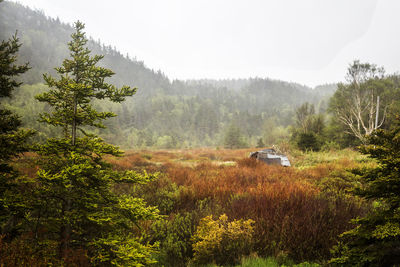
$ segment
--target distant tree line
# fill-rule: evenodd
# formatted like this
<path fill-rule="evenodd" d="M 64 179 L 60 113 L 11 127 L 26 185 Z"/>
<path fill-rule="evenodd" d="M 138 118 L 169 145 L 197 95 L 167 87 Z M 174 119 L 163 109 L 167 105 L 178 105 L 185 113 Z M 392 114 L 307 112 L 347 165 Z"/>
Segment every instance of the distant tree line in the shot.
<path fill-rule="evenodd" d="M 167 148 L 210 146 L 229 147 L 268 146 L 289 140 L 303 150 L 317 150 L 324 148 L 356 146 L 364 141 L 364 137 L 376 128 L 388 128 L 398 108 L 398 90 L 399 78 L 395 75 L 385 75 L 383 69 L 372 64 L 355 61 L 349 68 L 345 83 L 320 85 L 313 89 L 299 84 L 260 78 L 221 80 L 206 80 L 171 81 L 160 71 L 154 71 L 145 66 L 143 62 L 122 54 L 114 48 L 89 39 L 88 46 L 94 53 L 106 55 L 100 64 L 118 73 L 109 79 L 117 86 L 133 84 L 139 88 L 135 97 L 128 97 L 122 105 L 117 105 L 111 102 L 93 103 L 100 110 L 110 110 L 120 116 L 106 121 L 107 129 L 90 129 L 93 133 L 101 135 L 105 140 L 126 148 L 142 148 L 146 147 Z M 42 73 L 56 74 L 53 66 L 60 65 L 63 59 L 68 56 L 67 41 L 74 28 L 58 19 L 47 18 L 41 11 L 35 11 L 12 2 L 4 2 L 0 7 L 0 38 L 5 39 L 14 34 L 17 29 L 23 45 L 20 52 L 20 62 L 31 62 L 32 70 L 22 75 L 21 80 L 27 83 L 15 93 L 13 98 L 2 100 L 7 108 L 22 115 L 22 124 L 41 133 L 33 137 L 37 142 L 53 135 L 54 130 L 37 122 L 38 114 L 49 107 L 45 104 L 38 104 L 32 96 L 45 90 Z M 378 125 L 375 125 L 378 94 L 380 98 Z M 236 126 L 238 131 L 233 142 L 232 126 Z"/>
<path fill-rule="evenodd" d="M 109 80 L 116 85 L 133 84 L 139 88 L 135 97 L 128 97 L 122 106 L 107 102 L 97 106 L 101 110 L 111 110 L 119 116 L 106 122 L 107 129 L 91 129 L 112 143 L 128 148 L 154 147 L 163 148 L 209 146 L 224 146 L 232 124 L 240 127 L 241 143 L 234 146 L 255 146 L 260 137 L 267 146 L 289 137 L 288 126 L 294 123 L 295 108 L 307 100 L 323 111 L 327 108 L 327 98 L 336 90 L 334 85 L 319 86 L 315 90 L 298 84 L 260 78 L 229 80 L 170 81 L 162 72 L 149 69 L 140 61 L 124 55 L 113 48 L 102 44 L 98 41 L 88 40 L 88 46 L 94 53 L 105 55 L 100 65 L 112 69 L 116 74 Z M 68 49 L 66 45 L 73 28 L 57 19 L 48 18 L 41 12 L 10 2 L 4 2 L 0 7 L 0 37 L 6 39 L 17 30 L 23 44 L 20 51 L 20 62 L 29 61 L 32 67 L 32 71 L 25 73 L 21 78 L 25 83 L 12 99 L 4 101 L 10 108 L 22 115 L 24 125 L 42 132 L 33 139 L 40 141 L 53 134 L 53 130 L 36 122 L 37 114 L 48 108 L 45 104 L 39 104 L 31 97 L 44 90 L 42 73 L 56 74 L 54 67 L 60 65 L 63 59 L 68 56 Z"/>

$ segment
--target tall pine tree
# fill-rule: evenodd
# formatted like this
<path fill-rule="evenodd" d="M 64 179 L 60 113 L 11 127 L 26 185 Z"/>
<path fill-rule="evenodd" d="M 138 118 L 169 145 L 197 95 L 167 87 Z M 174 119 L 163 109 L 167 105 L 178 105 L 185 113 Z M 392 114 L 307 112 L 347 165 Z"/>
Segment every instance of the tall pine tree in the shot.
<path fill-rule="evenodd" d="M 52 89 L 38 96 L 37 100 L 48 103 L 51 107 L 51 112 L 41 114 L 40 121 L 62 128 L 64 134 L 58 138 L 48 139 L 46 143 L 37 147 L 37 151 L 40 156 L 38 178 L 41 184 L 41 192 L 37 202 L 38 210 L 31 219 L 35 224 L 35 233 L 43 243 L 58 245 L 58 257 L 66 261 L 76 249 L 86 250 L 92 264 L 139 266 L 150 263 L 152 247 L 139 242 L 135 233 L 140 220 L 157 218 L 157 209 L 146 206 L 142 200 L 129 195 L 119 195 L 113 189 L 117 183 L 143 183 L 154 177 L 146 174 L 141 175 L 132 171 L 122 173 L 113 170 L 111 165 L 104 161 L 104 155 L 121 156 L 122 152 L 116 147 L 105 142 L 97 136 L 88 132 L 92 127 L 104 127 L 102 121 L 116 115 L 110 112 L 99 112 L 93 106 L 93 99 L 106 99 L 120 103 L 125 97 L 133 95 L 137 89 L 126 86 L 119 89 L 105 81 L 114 74 L 111 70 L 96 65 L 104 56 L 91 56 L 90 51 L 86 46 L 87 40 L 83 31 L 84 25 L 79 21 L 75 23 L 76 31 L 71 35 L 72 39 L 68 44 L 71 58 L 64 60 L 61 67 L 56 68 L 59 79 L 44 74 L 45 83 Z"/>
<path fill-rule="evenodd" d="M 377 130 L 367 138 L 369 144 L 362 147 L 362 151 L 366 154 L 368 154 L 377 161 L 378 167 L 372 169 L 359 172 L 366 181 L 366 185 L 358 190 L 357 194 L 361 196 L 374 201 L 374 208 L 368 215 L 363 218 L 355 220 L 357 226 L 351 230 L 342 234 L 343 241 L 336 247 L 337 257 L 332 260 L 332 262 L 341 266 L 398 266 L 400 263 L 400 118 L 398 117 L 396 124 L 389 130 Z"/>
<path fill-rule="evenodd" d="M 33 131 L 21 129 L 21 121 L 18 116 L 11 111 L 5 108 L 0 101 L 0 234 L 7 235 L 13 231 L 17 222 L 17 218 L 21 218 L 23 211 L 21 203 L 17 202 L 22 201 L 19 193 L 17 180 L 18 174 L 10 164 L 12 160 L 23 152 L 27 151 L 27 147 L 26 143 L 28 139 L 33 133 Z M 0 98 L 11 97 L 13 90 L 22 84 L 17 79 L 18 75 L 25 73 L 29 69 L 28 64 L 20 65 L 16 64 L 18 51 L 20 46 L 18 39 L 15 34 L 12 38 L 7 41 L 2 41 L 0 45 Z"/>

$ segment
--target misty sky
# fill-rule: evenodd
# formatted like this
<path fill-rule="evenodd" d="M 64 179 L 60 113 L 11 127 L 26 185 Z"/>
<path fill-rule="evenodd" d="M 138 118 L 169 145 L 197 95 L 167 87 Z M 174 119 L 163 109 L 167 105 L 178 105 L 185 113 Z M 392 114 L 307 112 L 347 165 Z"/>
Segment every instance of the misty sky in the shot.
<path fill-rule="evenodd" d="M 384 66 L 388 73 L 400 71 L 400 1 L 396 0 L 278 0 L 273 1 L 261 0 L 115 0 L 18 0 L 17 2 L 44 11 L 46 15 L 59 18 L 65 22 L 83 21 L 86 25 L 86 31 L 89 36 L 116 47 L 120 51 L 143 61 L 149 68 L 162 70 L 170 79 L 211 78 L 232 78 L 265 77 L 302 83 L 311 86 L 330 82 L 343 81 L 347 67 L 355 58 Z"/>

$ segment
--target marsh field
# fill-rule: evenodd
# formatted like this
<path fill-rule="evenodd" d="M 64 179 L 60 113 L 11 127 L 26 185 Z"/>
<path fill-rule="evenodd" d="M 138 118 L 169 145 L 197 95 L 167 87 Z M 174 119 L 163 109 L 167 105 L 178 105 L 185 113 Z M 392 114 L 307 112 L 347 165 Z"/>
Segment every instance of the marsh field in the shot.
<path fill-rule="evenodd" d="M 352 189 L 362 183 L 351 170 L 366 167 L 372 167 L 376 164 L 366 156 L 350 149 L 321 152 L 303 152 L 289 148 L 283 149 L 292 163 L 292 167 L 273 166 L 248 158 L 249 152 L 258 150 L 254 148 L 233 150 L 227 149 L 201 148 L 180 150 L 129 150 L 121 157 L 108 157 L 107 161 L 118 171 L 131 170 L 156 174 L 156 178 L 146 184 L 138 185 L 119 185 L 113 189 L 119 194 L 125 194 L 144 199 L 148 205 L 157 207 L 162 215 L 157 221 L 144 221 L 138 226 L 142 241 L 157 245 L 157 265 L 176 266 L 215 264 L 219 266 L 275 266 L 299 264 L 303 266 L 312 266 L 325 263 L 332 257 L 331 250 L 337 243 L 339 234 L 352 228 L 351 219 L 364 215 L 371 205 L 352 194 Z M 32 154 L 26 154 L 17 164 L 17 168 L 27 175 L 34 174 L 36 170 L 29 162 L 36 157 Z"/>

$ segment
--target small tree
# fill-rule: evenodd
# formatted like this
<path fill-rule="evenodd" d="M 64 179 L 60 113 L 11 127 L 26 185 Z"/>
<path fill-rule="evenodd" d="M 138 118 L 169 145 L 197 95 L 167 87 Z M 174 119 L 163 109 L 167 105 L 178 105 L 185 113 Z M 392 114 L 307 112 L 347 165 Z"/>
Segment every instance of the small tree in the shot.
<path fill-rule="evenodd" d="M 13 228 L 16 222 L 15 220 L 17 216 L 22 216 L 23 212 L 23 205 L 16 203 L 20 200 L 18 196 L 20 195 L 17 189 L 18 184 L 16 183 L 17 174 L 10 164 L 13 159 L 21 153 L 27 151 L 27 147 L 26 143 L 28 139 L 33 133 L 33 131 L 20 129 L 21 121 L 18 116 L 2 106 L 0 101 L 0 234 L 8 234 Z M 0 98 L 11 97 L 12 91 L 22 84 L 16 80 L 17 76 L 26 72 L 29 68 L 27 63 L 23 65 L 16 65 L 17 55 L 20 45 L 15 34 L 12 38 L 7 41 L 2 41 L 0 45 Z"/>
<path fill-rule="evenodd" d="M 315 109 L 314 105 L 307 102 L 306 102 L 296 109 L 296 125 L 298 129 L 300 129 L 301 132 L 305 133 L 309 132 L 312 125 L 312 118 L 315 114 Z"/>
<path fill-rule="evenodd" d="M 299 148 L 304 151 L 311 150 L 318 151 L 321 147 L 325 127 L 324 118 L 321 114 L 315 114 L 315 109 L 313 104 L 306 102 L 296 109 L 296 127 L 293 131 L 292 136 L 292 140 L 294 140 Z"/>
<path fill-rule="evenodd" d="M 236 148 L 241 148 L 246 146 L 246 144 L 244 140 L 240 130 L 236 125 L 232 123 L 228 128 L 225 134 L 224 139 L 224 144 L 225 148 L 233 149 Z"/>
<path fill-rule="evenodd" d="M 82 249 L 88 252 L 88 256 L 93 264 L 110 264 L 132 266 L 137 266 L 150 263 L 151 246 L 140 244 L 135 234 L 135 228 L 140 221 L 155 218 L 157 213 L 157 209 L 146 207 L 142 200 L 128 195 L 119 195 L 114 192 L 113 187 L 119 183 L 143 183 L 153 178 L 148 175 L 140 175 L 131 171 L 122 173 L 113 171 L 111 165 L 102 160 L 104 155 L 120 156 L 122 152 L 116 147 L 106 143 L 100 138 L 87 132 L 84 126 L 103 128 L 102 120 L 115 116 L 112 112 L 99 112 L 92 107 L 93 99 L 108 99 L 114 102 L 122 102 L 125 97 L 133 95 L 137 89 L 126 86 L 119 89 L 104 80 L 114 74 L 111 70 L 96 65 L 104 56 L 90 56 L 90 50 L 85 47 L 87 40 L 83 31 L 84 25 L 79 21 L 75 23 L 76 31 L 71 35 L 72 41 L 68 43 L 71 58 L 64 60 L 61 67 L 55 69 L 60 76 L 57 80 L 49 75 L 44 75 L 45 82 L 51 89 L 47 92 L 37 96 L 38 100 L 49 104 L 52 108 L 51 112 L 41 114 L 41 121 L 63 129 L 63 136 L 59 138 L 51 138 L 43 145 L 38 146 L 37 152 L 41 156 L 38 177 L 41 184 L 41 189 L 37 203 L 37 211 L 31 219 L 35 226 L 34 232 L 47 243 L 58 244 L 58 257 L 66 262 L 75 249 Z"/>
<path fill-rule="evenodd" d="M 302 133 L 298 134 L 297 139 L 297 147 L 303 151 L 311 150 L 313 151 L 317 151 L 320 149 L 320 145 L 318 141 L 317 137 L 314 133 L 310 132 L 311 133 Z"/>
<path fill-rule="evenodd" d="M 354 221 L 357 225 L 356 228 L 342 234 L 343 243 L 336 247 L 337 258 L 333 259 L 332 263 L 349 266 L 396 266 L 400 264 L 400 197 L 399 193 L 400 183 L 400 118 L 398 118 L 395 126 L 390 130 L 378 130 L 368 137 L 368 145 L 362 147 L 362 152 L 377 160 L 378 167 L 365 171 L 360 172 L 366 183 L 366 187 L 358 189 L 357 194 L 368 199 L 375 201 L 374 209 L 365 217 Z"/>

